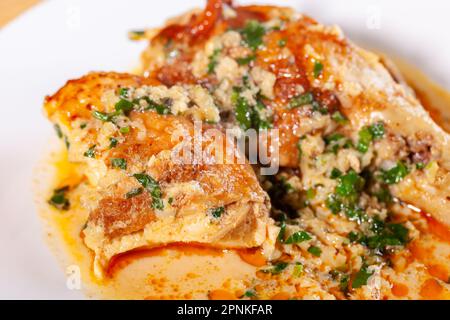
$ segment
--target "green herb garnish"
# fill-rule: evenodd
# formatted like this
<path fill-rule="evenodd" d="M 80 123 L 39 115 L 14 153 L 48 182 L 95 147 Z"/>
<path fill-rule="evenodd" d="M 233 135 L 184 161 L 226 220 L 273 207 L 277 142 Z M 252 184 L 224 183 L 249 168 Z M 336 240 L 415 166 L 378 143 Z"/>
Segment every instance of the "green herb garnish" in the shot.
<path fill-rule="evenodd" d="M 367 268 L 367 266 L 363 265 L 363 267 L 357 272 L 352 281 L 352 288 L 357 289 L 355 288 L 360 288 L 365 285 L 367 285 L 367 282 L 370 277 L 371 276 L 372 276 L 374 272 L 369 272 Z"/>
<path fill-rule="evenodd" d="M 377 233 L 376 235 L 367 238 L 362 241 L 364 243 L 371 249 L 375 249 L 384 250 L 388 246 L 401 246 L 405 244 L 409 241 L 408 233 L 408 229 L 401 224 L 395 224 L 393 223 L 389 224 L 385 224 L 381 222 L 378 226 Z"/>
<path fill-rule="evenodd" d="M 245 297 L 252 298 L 256 297 L 257 296 L 254 290 L 247 290 L 243 295 L 241 298 Z"/>
<path fill-rule="evenodd" d="M 299 107 L 306 105 L 312 104 L 314 100 L 314 97 L 312 93 L 311 92 L 307 92 L 307 93 L 302 94 L 295 97 L 291 99 L 289 108 L 291 109 Z"/>
<path fill-rule="evenodd" d="M 246 23 L 245 27 L 241 30 L 241 33 L 245 42 L 251 49 L 256 50 L 259 46 L 263 44 L 263 38 L 266 32 L 264 26 L 257 21 L 255 20 L 251 20 Z"/>
<path fill-rule="evenodd" d="M 140 174 L 134 174 L 133 176 L 150 194 L 152 198 L 152 208 L 156 209 L 161 210 L 165 207 L 161 198 L 162 194 L 159 183 L 149 175 L 142 173 Z"/>
<path fill-rule="evenodd" d="M 132 190 L 127 193 L 126 193 L 125 197 L 128 199 L 129 199 L 138 195 L 143 194 L 141 193 L 145 190 L 141 187 L 133 189 Z"/>
<path fill-rule="evenodd" d="M 130 131 L 130 127 L 128 126 L 124 126 L 126 127 L 122 127 L 119 129 L 120 133 L 124 134 L 128 134 Z"/>
<path fill-rule="evenodd" d="M 56 208 L 60 210 L 68 210 L 70 207 L 70 202 L 66 197 L 66 193 L 70 190 L 69 186 L 65 186 L 54 190 L 52 197 L 49 199 L 48 203 Z"/>
<path fill-rule="evenodd" d="M 222 205 L 221 207 L 214 208 L 210 210 L 210 212 L 211 216 L 212 216 L 217 219 L 220 218 L 225 211 L 225 209 Z"/>
<path fill-rule="evenodd" d="M 382 171 L 381 176 L 381 180 L 385 183 L 389 185 L 395 184 L 403 180 L 403 179 L 409 172 L 408 168 L 406 166 L 403 162 L 398 162 L 396 166 L 386 171 Z"/>
<path fill-rule="evenodd" d="M 322 252 L 322 250 L 318 247 L 314 246 L 310 246 L 312 247 L 309 247 L 307 251 L 313 255 L 317 257 L 320 257 Z"/>
<path fill-rule="evenodd" d="M 303 231 L 299 231 L 294 233 L 290 236 L 288 238 L 286 241 L 283 242 L 286 244 L 295 244 L 310 240 L 312 239 L 310 235 L 307 232 Z"/>
<path fill-rule="evenodd" d="M 235 106 L 235 117 L 240 127 L 246 130 L 253 128 L 260 130 L 267 129 L 272 127 L 272 125 L 269 121 L 269 119 L 262 119 L 258 110 L 251 106 L 245 98 L 240 95 L 240 88 L 234 88 L 232 96 L 232 101 Z M 261 109 L 265 109 L 264 105 L 259 99 L 259 102 L 256 107 L 256 108 Z"/>
<path fill-rule="evenodd" d="M 91 158 L 95 158 L 95 149 L 96 145 L 94 145 L 90 147 L 84 154 L 85 157 Z"/>
<path fill-rule="evenodd" d="M 93 117 L 104 122 L 107 122 L 112 120 L 112 116 L 113 115 L 109 114 L 94 110 L 92 113 Z"/>
<path fill-rule="evenodd" d="M 361 153 L 365 153 L 368 151 L 370 143 L 372 142 L 373 138 L 371 134 L 369 129 L 366 127 L 359 132 L 359 138 L 357 146 L 357 150 L 361 152 Z"/>
<path fill-rule="evenodd" d="M 134 106 L 133 102 L 124 99 L 120 99 L 115 105 L 115 109 L 117 112 L 118 115 L 121 111 L 122 112 L 127 115 L 129 112 L 133 110 Z"/>
<path fill-rule="evenodd" d="M 246 65 L 255 60 L 256 58 L 256 56 L 255 55 L 251 55 L 243 58 L 239 58 L 237 59 L 236 60 L 239 65 Z"/>
<path fill-rule="evenodd" d="M 273 268 L 263 270 L 263 272 L 275 274 L 279 274 L 285 269 L 286 269 L 289 264 L 285 262 L 279 262 L 272 267 Z"/>
<path fill-rule="evenodd" d="M 365 183 L 364 179 L 357 174 L 352 168 L 347 174 L 339 177 L 338 180 L 339 182 L 336 188 L 336 194 L 341 197 L 350 200 L 351 203 L 353 203 L 358 199 L 359 193 L 363 188 Z"/>
<path fill-rule="evenodd" d="M 303 271 L 303 269 L 304 269 L 302 264 L 298 262 L 294 265 L 293 276 L 295 278 L 296 278 L 302 275 Z"/>
<path fill-rule="evenodd" d="M 284 241 L 286 230 L 286 223 L 285 219 L 282 219 L 280 223 L 280 229 L 279 233 L 277 237 L 277 241 L 281 243 L 284 243 L 285 239 Z"/>
<path fill-rule="evenodd" d="M 384 125 L 381 123 L 377 123 L 368 127 L 364 127 L 359 133 L 359 140 L 357 146 L 357 150 L 361 152 L 361 153 L 365 153 L 368 151 L 370 144 L 373 140 L 382 138 L 384 136 L 385 132 Z"/>
<path fill-rule="evenodd" d="M 418 162 L 420 163 L 416 163 L 416 169 L 421 170 L 425 168 L 426 167 L 426 163 L 422 162 Z"/>
<path fill-rule="evenodd" d="M 340 112 L 339 111 L 335 111 L 331 116 L 333 120 L 337 123 L 341 125 L 348 123 L 348 119 Z"/>
<path fill-rule="evenodd" d="M 336 179 L 342 176 L 342 172 L 338 169 L 337 168 L 333 168 L 331 172 L 330 177 L 332 179 Z"/>
<path fill-rule="evenodd" d="M 285 39 L 280 39 L 278 42 L 278 46 L 281 47 L 285 47 L 287 43 L 287 40 Z"/>
<path fill-rule="evenodd" d="M 210 74 L 214 73 L 216 67 L 218 63 L 218 57 L 221 51 L 221 49 L 215 49 L 212 54 L 209 58 L 208 69 L 207 68 L 208 74 Z"/>
<path fill-rule="evenodd" d="M 109 148 L 111 148 L 109 149 L 116 147 L 118 143 L 118 140 L 116 138 L 112 137 L 109 138 L 110 142 Z"/>
<path fill-rule="evenodd" d="M 63 134 L 61 129 L 59 125 L 57 124 L 55 124 L 54 127 L 56 133 L 58 138 L 61 138 L 59 139 L 63 138 Z"/>
<path fill-rule="evenodd" d="M 320 62 L 315 62 L 314 67 L 313 74 L 314 72 L 314 77 L 317 78 L 322 74 L 323 70 L 323 64 Z"/>
<path fill-rule="evenodd" d="M 112 157 L 111 162 L 112 167 L 116 168 L 120 168 L 121 169 L 126 170 L 127 166 L 127 161 L 125 159 L 121 158 L 113 158 Z"/>

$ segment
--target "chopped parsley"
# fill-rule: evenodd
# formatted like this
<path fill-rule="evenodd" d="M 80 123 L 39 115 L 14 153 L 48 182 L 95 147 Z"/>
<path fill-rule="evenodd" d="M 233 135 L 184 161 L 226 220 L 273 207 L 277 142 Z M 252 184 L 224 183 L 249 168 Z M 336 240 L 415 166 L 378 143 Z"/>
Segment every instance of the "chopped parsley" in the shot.
<path fill-rule="evenodd" d="M 286 222 L 284 218 L 283 218 L 280 223 L 280 229 L 279 233 L 277 237 L 277 241 L 281 243 L 284 243 L 285 239 L 284 241 L 286 230 Z"/>
<path fill-rule="evenodd" d="M 379 227 L 380 230 L 377 230 L 376 235 L 367 238 L 366 241 L 367 246 L 371 249 L 375 249 L 384 250 L 388 246 L 401 246 L 405 244 L 409 241 L 408 233 L 408 229 L 401 224 L 394 224 L 396 223 L 386 224 L 382 223 Z"/>
<path fill-rule="evenodd" d="M 61 138 L 59 139 L 63 138 L 63 134 L 61 129 L 59 125 L 57 124 L 55 124 L 54 127 L 56 133 L 58 138 Z"/>
<path fill-rule="evenodd" d="M 286 244 L 295 244 L 310 240 L 312 239 L 310 235 L 307 232 L 303 231 L 299 231 L 292 234 L 292 235 L 288 237 L 288 239 L 283 242 Z"/>
<path fill-rule="evenodd" d="M 113 158 L 112 157 L 111 162 L 112 167 L 116 168 L 120 168 L 121 169 L 126 170 L 127 166 L 127 161 L 125 159 L 121 158 Z"/>
<path fill-rule="evenodd" d="M 293 276 L 295 278 L 300 277 L 302 275 L 304 267 L 303 266 L 300 262 L 298 262 L 294 265 Z"/>
<path fill-rule="evenodd" d="M 159 183 L 149 175 L 142 173 L 140 174 L 134 174 L 133 176 L 150 194 L 152 198 L 152 208 L 156 209 L 161 210 L 165 207 L 164 206 L 162 199 L 161 200 L 162 194 L 161 189 Z"/>
<path fill-rule="evenodd" d="M 326 205 L 329 210 L 334 214 L 338 214 L 341 211 L 342 205 L 341 201 L 339 200 L 335 194 L 331 194 L 327 197 L 326 201 Z"/>
<path fill-rule="evenodd" d="M 342 292 L 347 293 L 349 290 L 349 283 L 350 279 L 349 275 L 345 274 L 344 274 L 340 277 L 339 284 L 339 288 Z"/>
<path fill-rule="evenodd" d="M 356 206 L 361 192 L 365 184 L 365 180 L 353 170 L 351 170 L 343 176 L 338 169 L 332 169 L 331 177 L 338 180 L 338 184 L 335 189 L 335 193 L 328 196 L 325 203 L 327 207 L 333 214 L 337 214 L 342 211 L 344 211 L 347 217 L 352 220 L 362 221 L 365 217 L 364 211 Z"/>
<path fill-rule="evenodd" d="M 361 152 L 361 153 L 365 153 L 368 151 L 370 144 L 373 140 L 382 138 L 384 136 L 385 132 L 384 126 L 381 122 L 367 127 L 362 128 L 359 133 L 359 138 L 357 146 L 357 150 Z"/>
<path fill-rule="evenodd" d="M 251 298 L 257 297 L 257 296 L 254 290 L 248 290 L 240 297 L 242 298 L 246 297 Z"/>
<path fill-rule="evenodd" d="M 330 177 L 332 179 L 336 179 L 340 177 L 341 175 L 342 177 L 342 172 L 338 169 L 337 168 L 333 168 L 331 172 Z"/>
<path fill-rule="evenodd" d="M 309 247 L 307 251 L 313 255 L 317 257 L 320 257 L 322 252 L 322 251 L 319 247 L 315 246 L 310 246 L 312 247 Z"/>
<path fill-rule="evenodd" d="M 338 178 L 338 184 L 335 191 L 337 195 L 343 198 L 349 199 L 352 203 L 356 202 L 360 192 L 363 188 L 365 183 L 364 179 L 360 176 L 352 169 L 345 175 L 343 175 Z"/>
<path fill-rule="evenodd" d="M 57 124 L 55 124 L 54 127 L 55 130 L 58 138 L 63 139 L 64 142 L 67 149 L 69 149 L 70 145 L 70 142 L 68 141 L 68 137 L 63 134 L 61 129 L 59 125 Z"/>
<path fill-rule="evenodd" d="M 379 201 L 385 203 L 391 203 L 393 200 L 392 196 L 387 188 L 381 188 L 379 191 L 375 192 L 372 193 L 372 195 L 376 197 L 378 200 Z"/>
<path fill-rule="evenodd" d="M 235 116 L 237 121 L 242 128 L 246 130 L 250 129 L 252 126 L 252 116 L 251 118 L 252 113 L 251 108 L 249 104 L 246 99 L 238 95 L 236 101 Z"/>
<path fill-rule="evenodd" d="M 87 127 L 87 123 L 84 123 L 80 124 L 80 129 L 85 129 Z"/>
<path fill-rule="evenodd" d="M 327 151 L 332 152 L 337 155 L 338 150 L 342 147 L 343 147 L 346 142 L 346 141 L 342 139 L 346 138 L 341 134 L 339 133 L 335 133 L 324 137 L 324 141 L 325 141 L 327 147 Z"/>
<path fill-rule="evenodd" d="M 287 40 L 283 38 L 284 39 L 280 39 L 278 42 L 278 46 L 281 47 L 285 47 L 287 43 Z"/>
<path fill-rule="evenodd" d="M 116 138 L 112 137 L 109 138 L 110 142 L 109 148 L 111 148 L 109 149 L 116 147 L 118 143 L 118 140 Z"/>
<path fill-rule="evenodd" d="M 218 57 L 221 51 L 221 49 L 215 49 L 209 59 L 208 67 L 207 68 L 208 74 L 213 74 L 218 63 Z"/>
<path fill-rule="evenodd" d="M 133 102 L 130 101 L 125 99 L 120 99 L 115 105 L 115 109 L 118 115 L 119 114 L 122 112 L 126 115 L 133 110 L 134 106 Z"/>
<path fill-rule="evenodd" d="M 126 127 L 122 127 L 119 129 L 120 133 L 124 134 L 128 134 L 130 131 L 130 127 L 128 126 L 124 126 Z"/>
<path fill-rule="evenodd" d="M 129 88 L 126 88 L 124 87 L 119 89 L 119 97 L 125 99 L 127 99 L 129 96 Z"/>
<path fill-rule="evenodd" d="M 144 189 L 141 187 L 137 188 L 131 190 L 127 193 L 126 193 L 125 197 L 128 199 L 132 198 L 143 193 Z"/>
<path fill-rule="evenodd" d="M 426 163 L 422 162 L 418 162 L 420 163 L 416 163 L 416 168 L 419 170 L 421 170 L 425 168 L 426 167 Z"/>
<path fill-rule="evenodd" d="M 289 108 L 291 109 L 299 107 L 306 105 L 312 104 L 314 100 L 314 97 L 312 93 L 311 92 L 307 92 L 297 96 L 291 99 Z"/>
<path fill-rule="evenodd" d="M 372 142 L 373 138 L 368 128 L 366 127 L 367 128 L 363 128 L 359 133 L 359 138 L 357 146 L 357 150 L 361 152 L 361 153 L 365 153 L 368 151 L 370 143 Z"/>
<path fill-rule="evenodd" d="M 67 136 L 64 136 L 64 142 L 67 149 L 69 149 L 70 145 L 70 143 Z"/>
<path fill-rule="evenodd" d="M 322 63 L 318 61 L 316 62 L 315 62 L 313 71 L 315 79 L 316 78 L 317 78 L 322 74 L 323 70 L 323 68 L 324 68 Z"/>
<path fill-rule="evenodd" d="M 86 157 L 91 158 L 95 158 L 95 149 L 96 145 L 91 146 L 86 152 L 85 151 L 83 155 Z"/>
<path fill-rule="evenodd" d="M 385 129 L 383 123 L 379 122 L 380 123 L 373 124 L 373 125 L 369 127 L 369 129 L 374 139 L 382 138 L 383 137 L 385 133 Z"/>
<path fill-rule="evenodd" d="M 340 112 L 339 111 L 335 111 L 332 115 L 331 117 L 334 121 L 340 125 L 344 125 L 344 124 L 348 123 L 348 119 Z"/>
<path fill-rule="evenodd" d="M 256 107 L 251 106 L 245 98 L 240 95 L 241 88 L 234 88 L 232 96 L 232 101 L 235 106 L 235 116 L 236 120 L 242 129 L 247 130 L 251 128 L 261 130 L 271 128 L 272 126 L 270 119 L 264 119 L 258 110 L 265 109 L 265 105 L 259 99 Z"/>
<path fill-rule="evenodd" d="M 321 113 L 323 115 L 329 114 L 328 113 L 328 109 L 320 104 L 318 101 L 313 101 L 312 106 L 313 107 L 312 109 L 313 111 Z"/>
<path fill-rule="evenodd" d="M 372 276 L 374 272 L 369 272 L 367 268 L 367 266 L 363 265 L 360 270 L 356 273 L 352 281 L 352 288 L 357 289 L 355 288 L 360 288 L 365 285 L 367 285 L 367 282 L 370 277 L 371 276 Z"/>
<path fill-rule="evenodd" d="M 366 215 L 363 209 L 360 208 L 355 205 L 351 205 L 347 206 L 344 206 L 344 210 L 345 214 L 351 222 L 352 221 L 356 221 L 359 223 L 365 220 L 366 220 Z"/>
<path fill-rule="evenodd" d="M 225 209 L 222 205 L 221 207 L 214 208 L 210 210 L 210 212 L 211 216 L 217 219 L 220 218 L 225 211 Z"/>
<path fill-rule="evenodd" d="M 384 252 L 388 246 L 402 246 L 406 244 L 409 240 L 408 229 L 401 224 L 397 223 L 386 223 L 378 219 L 374 219 L 371 226 L 372 235 L 365 235 L 361 233 L 354 232 L 350 232 L 348 235 L 349 240 L 352 242 L 356 242 L 362 244 L 366 246 L 370 249 L 379 251 Z"/>
<path fill-rule="evenodd" d="M 68 210 L 70 207 L 70 201 L 67 199 L 66 194 L 69 190 L 69 186 L 65 186 L 54 190 L 52 197 L 49 199 L 48 203 L 56 208 L 60 210 Z"/>
<path fill-rule="evenodd" d="M 274 274 L 280 274 L 283 270 L 287 268 L 289 264 L 285 262 L 279 262 L 272 267 L 273 268 L 263 270 L 263 272 Z"/>
<path fill-rule="evenodd" d="M 403 180 L 403 179 L 409 172 L 409 171 L 406 165 L 402 162 L 398 162 L 396 166 L 386 171 L 382 171 L 380 177 L 383 182 L 389 185 L 395 184 Z"/>
<path fill-rule="evenodd" d="M 239 58 L 237 59 L 236 60 L 239 65 L 246 65 L 255 60 L 256 58 L 256 56 L 255 55 L 251 55 L 243 58 Z"/>
<path fill-rule="evenodd" d="M 113 115 L 111 114 L 105 113 L 95 110 L 92 113 L 93 117 L 101 121 L 106 122 L 111 121 L 113 117 Z"/>
<path fill-rule="evenodd" d="M 244 42 L 253 50 L 257 50 L 259 46 L 263 44 L 263 38 L 266 32 L 264 27 L 262 24 L 255 20 L 251 20 L 246 23 L 245 27 L 241 30 L 241 33 L 243 37 Z"/>
<path fill-rule="evenodd" d="M 344 138 L 345 137 L 341 134 L 339 133 L 335 133 L 324 137 L 324 140 L 327 145 L 340 140 Z"/>

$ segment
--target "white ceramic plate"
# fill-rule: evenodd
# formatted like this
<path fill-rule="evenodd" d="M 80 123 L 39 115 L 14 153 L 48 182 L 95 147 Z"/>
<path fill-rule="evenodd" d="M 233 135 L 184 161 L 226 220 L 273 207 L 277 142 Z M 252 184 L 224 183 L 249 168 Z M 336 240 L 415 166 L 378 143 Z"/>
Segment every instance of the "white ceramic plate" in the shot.
<path fill-rule="evenodd" d="M 180 13 L 195 6 L 203 6 L 204 0 L 168 0 L 162 1 L 136 0 L 118 1 L 56 0 L 43 3 L 33 8 L 0 31 L 0 116 L 3 121 L 0 126 L 0 255 L 0 299 L 64 299 L 83 298 L 82 292 L 67 289 L 64 273 L 43 241 L 43 231 L 34 206 L 32 189 L 33 169 L 45 149 L 53 130 L 42 114 L 41 107 L 44 96 L 52 93 L 69 79 L 78 77 L 89 71 L 127 71 L 136 66 L 140 52 L 146 44 L 130 42 L 126 31 L 160 25 L 166 18 Z M 246 1 L 240 3 L 256 2 L 292 6 L 324 23 L 340 25 L 349 37 L 361 44 L 400 56 L 419 67 L 445 88 L 450 89 L 450 20 L 447 16 L 450 8 L 450 2 L 439 0 L 395 0 L 292 0 Z"/>

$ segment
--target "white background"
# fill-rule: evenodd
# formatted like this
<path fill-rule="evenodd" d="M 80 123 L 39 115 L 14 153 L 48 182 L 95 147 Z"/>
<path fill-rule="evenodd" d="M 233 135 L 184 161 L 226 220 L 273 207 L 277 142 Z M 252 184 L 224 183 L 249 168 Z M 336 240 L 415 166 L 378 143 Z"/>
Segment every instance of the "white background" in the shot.
<path fill-rule="evenodd" d="M 140 52 L 146 43 L 133 43 L 127 39 L 127 31 L 160 25 L 167 18 L 204 3 L 202 0 L 126 0 L 107 1 L 103 0 L 54 0 L 42 4 L 30 10 L 0 31 L 0 118 L 0 132 L 0 298 L 51 299 L 83 298 L 81 292 L 68 290 L 65 285 L 64 273 L 44 243 L 40 224 L 32 199 L 32 171 L 53 133 L 51 125 L 44 119 L 41 109 L 43 97 L 54 92 L 69 79 L 78 77 L 89 71 L 127 71 L 136 66 Z M 340 25 L 348 36 L 358 43 L 399 56 L 416 65 L 444 87 L 450 90 L 450 18 L 450 2 L 442 0 L 366 0 L 296 0 L 246 1 L 242 0 L 238 3 L 256 2 L 292 6 L 324 23 Z"/>

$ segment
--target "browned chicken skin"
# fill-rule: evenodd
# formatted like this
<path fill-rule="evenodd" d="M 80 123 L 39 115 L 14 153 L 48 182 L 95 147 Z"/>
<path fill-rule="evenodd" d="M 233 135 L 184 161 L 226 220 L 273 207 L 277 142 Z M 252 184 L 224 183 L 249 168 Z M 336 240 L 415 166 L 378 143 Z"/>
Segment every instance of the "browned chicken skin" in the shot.
<path fill-rule="evenodd" d="M 258 247 L 265 238 L 269 207 L 267 197 L 262 190 L 250 165 L 246 164 L 230 164 L 218 162 L 218 155 L 209 157 L 209 162 L 176 163 L 171 153 L 180 142 L 173 138 L 178 131 L 193 137 L 194 125 L 190 117 L 170 114 L 169 109 L 158 112 L 153 110 L 133 111 L 126 115 L 116 115 L 110 120 L 94 118 L 95 111 L 105 116 L 118 101 L 117 92 L 124 88 L 131 90 L 142 88 L 144 84 L 152 83 L 145 79 L 125 74 L 107 73 L 92 73 L 80 79 L 71 81 L 53 96 L 47 98 L 45 107 L 50 119 L 57 124 L 69 143 L 69 159 L 85 167 L 85 172 L 99 198 L 88 205 L 92 210 L 84 232 L 86 245 L 96 252 L 97 272 L 106 265 L 113 255 L 139 247 L 150 247 L 175 242 L 195 242 L 220 247 Z M 154 91 L 170 94 L 166 87 L 158 86 Z M 213 143 L 204 135 L 203 145 L 207 146 Z M 190 101 L 189 108 L 196 108 L 195 103 Z M 173 105 L 177 104 L 176 98 L 171 97 Z M 184 93 L 185 89 L 179 88 L 178 93 Z"/>
<path fill-rule="evenodd" d="M 342 129 L 343 133 L 355 136 L 361 128 L 382 121 L 389 132 L 406 141 L 408 157 L 415 163 L 436 163 L 439 169 L 436 175 L 425 177 L 422 172 L 415 172 L 391 190 L 398 198 L 434 216 L 450 227 L 450 142 L 448 134 L 434 122 L 411 91 L 396 81 L 385 67 L 381 58 L 356 46 L 347 39 L 339 28 L 323 26 L 305 15 L 299 15 L 287 8 L 264 6 L 233 6 L 234 13 L 208 14 L 209 20 L 208 28 L 199 33 L 193 21 L 215 8 L 226 7 L 231 4 L 218 0 L 210 0 L 204 12 L 189 14 L 172 22 L 158 32 L 152 32 L 149 46 L 142 56 L 142 73 L 169 85 L 184 83 L 199 83 L 212 89 L 218 101 L 225 102 L 224 95 L 233 95 L 227 82 L 242 85 L 244 77 L 250 78 L 259 89 L 263 89 L 264 81 L 271 83 L 270 97 L 260 91 L 261 101 L 270 112 L 273 129 L 279 129 L 279 162 L 281 166 L 294 168 L 298 166 L 299 152 L 298 145 L 303 135 L 313 132 L 327 135 L 326 127 L 318 114 L 316 122 L 310 121 L 315 108 L 322 113 L 334 114 L 337 110 L 349 120 L 349 125 Z M 254 51 L 245 46 L 247 21 L 264 22 L 278 20 L 276 27 L 266 30 L 259 39 L 263 44 Z M 291 106 L 296 97 L 306 97 L 305 93 L 310 94 L 311 100 L 303 104 L 309 105 L 313 101 L 313 110 Z M 378 163 L 394 163 L 399 160 L 398 155 L 383 158 L 378 154 Z M 240 72 L 232 72 L 224 77 L 221 70 L 234 70 L 238 68 Z M 215 67 L 214 73 L 209 71 L 208 62 L 214 61 Z M 223 109 L 235 108 L 222 103 Z M 250 30 L 250 37 L 258 38 Z M 169 52 L 178 52 L 174 58 Z M 247 57 L 249 62 L 243 63 Z M 421 150 L 416 149 L 421 144 Z"/>

